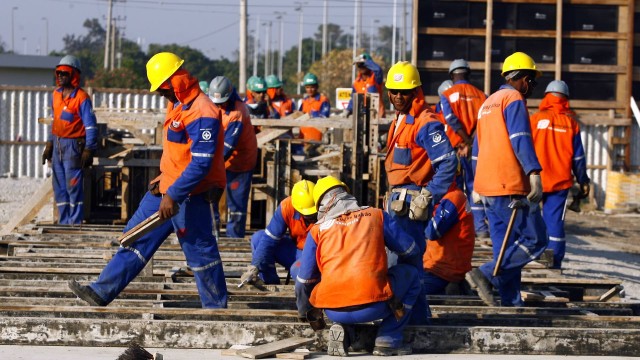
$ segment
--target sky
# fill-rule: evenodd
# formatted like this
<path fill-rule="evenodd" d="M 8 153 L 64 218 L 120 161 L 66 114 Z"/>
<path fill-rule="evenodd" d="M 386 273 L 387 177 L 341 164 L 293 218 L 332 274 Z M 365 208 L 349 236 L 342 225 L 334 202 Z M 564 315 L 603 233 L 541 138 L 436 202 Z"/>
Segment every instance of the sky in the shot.
<path fill-rule="evenodd" d="M 212 60 L 222 57 L 231 58 L 239 45 L 239 0 L 114 0 L 113 15 L 127 39 L 139 42 L 145 51 L 149 43 L 188 45 L 201 51 Z M 46 49 L 61 51 L 64 45 L 62 39 L 66 34 L 86 35 L 86 30 L 82 25 L 86 18 L 98 18 L 105 28 L 109 0 L 2 0 L 0 7 L 3 19 L 0 23 L 0 39 L 8 50 L 13 50 L 19 54 L 37 55 L 44 54 Z M 272 22 L 271 48 L 279 47 L 279 21 L 276 12 L 283 12 L 283 41 L 285 51 L 298 43 L 299 29 L 299 12 L 295 11 L 298 3 L 302 3 L 303 13 L 303 37 L 312 37 L 323 21 L 323 0 L 248 0 L 249 32 L 256 31 L 258 16 L 261 24 L 259 29 L 261 49 L 266 41 L 267 23 Z M 362 7 L 362 32 L 368 34 L 378 26 L 392 25 L 394 0 L 360 0 Z M 328 22 L 340 25 L 345 32 L 353 31 L 355 0 L 328 0 Z M 397 0 L 397 27 L 402 25 L 402 8 L 405 1 L 407 12 L 407 36 L 410 36 L 411 18 L 411 0 Z M 317 49 L 321 52 L 321 42 Z"/>

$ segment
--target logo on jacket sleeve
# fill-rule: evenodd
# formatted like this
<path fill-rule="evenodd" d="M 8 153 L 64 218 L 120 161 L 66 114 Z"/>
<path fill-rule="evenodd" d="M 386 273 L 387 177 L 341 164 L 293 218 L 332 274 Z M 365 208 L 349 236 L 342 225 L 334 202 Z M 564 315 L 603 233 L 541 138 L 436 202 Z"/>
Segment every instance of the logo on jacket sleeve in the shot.
<path fill-rule="evenodd" d="M 202 139 L 206 141 L 210 140 L 212 135 L 211 136 L 211 132 L 208 130 L 206 130 L 202 132 Z"/>
<path fill-rule="evenodd" d="M 171 127 L 175 129 L 179 128 L 180 126 L 180 121 L 174 120 L 173 120 L 171 124 Z"/>
<path fill-rule="evenodd" d="M 442 135 L 439 133 L 435 133 L 437 134 L 433 135 L 432 139 L 435 144 L 436 142 L 436 144 L 441 142 L 442 140 Z"/>

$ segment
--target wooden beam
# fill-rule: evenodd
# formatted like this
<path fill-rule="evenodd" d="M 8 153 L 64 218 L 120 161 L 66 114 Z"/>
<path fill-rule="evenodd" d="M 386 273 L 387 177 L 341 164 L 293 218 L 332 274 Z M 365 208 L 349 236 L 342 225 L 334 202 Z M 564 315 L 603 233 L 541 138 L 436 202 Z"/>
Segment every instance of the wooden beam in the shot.
<path fill-rule="evenodd" d="M 257 346 L 243 350 L 238 351 L 238 354 L 245 358 L 254 359 L 258 359 L 268 357 L 272 355 L 295 349 L 299 347 L 313 343 L 315 340 L 314 338 L 296 337 L 285 339 L 262 345 Z"/>
<path fill-rule="evenodd" d="M 555 79 L 558 80 L 562 79 L 562 36 L 563 32 L 562 28 L 563 6 L 563 0 L 556 0 L 556 20 L 555 53 Z"/>
<path fill-rule="evenodd" d="M 49 176 L 40 186 L 27 202 L 22 206 L 18 212 L 13 215 L 5 225 L 0 232 L 0 236 L 12 233 L 14 229 L 29 222 L 36 216 L 43 206 L 52 200 L 53 194 L 52 180 Z"/>
<path fill-rule="evenodd" d="M 287 128 L 304 126 L 304 127 L 327 128 L 349 129 L 352 128 L 352 123 L 348 119 L 337 116 L 333 116 L 329 118 L 313 118 L 306 120 L 290 119 L 292 120 L 284 119 L 251 119 L 253 126 L 265 126 L 279 128 L 277 127 Z"/>

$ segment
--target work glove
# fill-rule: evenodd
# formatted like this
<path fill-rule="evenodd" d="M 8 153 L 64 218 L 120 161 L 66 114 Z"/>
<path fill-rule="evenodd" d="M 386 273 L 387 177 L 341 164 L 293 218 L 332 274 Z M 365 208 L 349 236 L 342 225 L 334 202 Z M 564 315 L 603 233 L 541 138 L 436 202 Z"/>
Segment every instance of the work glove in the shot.
<path fill-rule="evenodd" d="M 421 221 L 427 221 L 430 215 L 429 210 L 429 205 L 431 201 L 432 197 L 431 192 L 427 189 L 423 187 L 420 192 L 420 194 L 411 199 L 410 205 L 409 218 L 412 220 Z"/>
<path fill-rule="evenodd" d="M 531 189 L 529 194 L 527 195 L 527 199 L 532 203 L 539 203 L 542 198 L 543 193 L 542 186 L 541 178 L 539 174 L 530 174 L 529 177 L 530 185 Z"/>
<path fill-rule="evenodd" d="M 46 164 L 47 161 L 51 161 L 53 152 L 53 142 L 51 141 L 47 141 L 45 147 L 45 148 L 42 154 L 42 165 Z"/>
<path fill-rule="evenodd" d="M 258 282 L 259 278 L 259 276 L 258 278 L 259 270 L 255 265 L 249 264 L 251 265 L 248 265 L 247 269 L 242 275 L 240 279 L 240 283 L 237 287 L 241 287 L 248 283 L 252 284 Z"/>
<path fill-rule="evenodd" d="M 474 204 L 480 204 L 482 203 L 482 199 L 480 194 L 475 191 L 472 191 L 472 200 Z"/>
<path fill-rule="evenodd" d="M 590 184 L 588 183 L 582 183 L 584 184 L 580 184 L 580 194 L 581 198 L 586 198 L 589 196 L 590 190 Z"/>
<path fill-rule="evenodd" d="M 91 166 L 93 162 L 94 150 L 88 149 L 84 149 L 81 155 L 81 167 L 83 168 L 87 168 Z"/>

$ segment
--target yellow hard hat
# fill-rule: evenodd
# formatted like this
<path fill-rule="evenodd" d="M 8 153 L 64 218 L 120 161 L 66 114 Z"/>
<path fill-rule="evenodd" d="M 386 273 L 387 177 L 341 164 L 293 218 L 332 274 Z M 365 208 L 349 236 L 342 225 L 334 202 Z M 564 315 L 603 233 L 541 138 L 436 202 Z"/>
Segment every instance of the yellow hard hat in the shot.
<path fill-rule="evenodd" d="M 155 54 L 147 63 L 146 66 L 147 76 L 150 83 L 151 84 L 150 91 L 155 91 L 170 77 L 176 72 L 185 61 L 173 53 L 165 52 Z"/>
<path fill-rule="evenodd" d="M 501 75 L 504 77 L 506 73 L 511 71 L 518 70 L 530 70 L 536 72 L 536 78 L 542 75 L 542 72 L 538 70 L 534 61 L 530 56 L 525 53 L 521 52 L 516 52 L 506 58 L 504 62 L 502 67 L 502 71 Z"/>
<path fill-rule="evenodd" d="M 299 212 L 303 215 L 312 215 L 317 213 L 313 196 L 314 186 L 315 186 L 313 182 L 306 180 L 302 180 L 296 183 L 295 183 L 291 191 L 292 195 L 292 204 L 295 210 Z"/>
<path fill-rule="evenodd" d="M 319 202 L 324 194 L 330 190 L 336 187 L 341 186 L 347 189 L 347 186 L 343 182 L 336 178 L 332 176 L 328 176 L 318 180 L 313 191 L 313 199 L 317 208 L 319 206 Z"/>
<path fill-rule="evenodd" d="M 385 87 L 388 89 L 399 89 L 397 90 L 413 89 L 421 85 L 420 75 L 416 67 L 407 61 L 400 61 L 392 66 L 388 72 Z"/>

